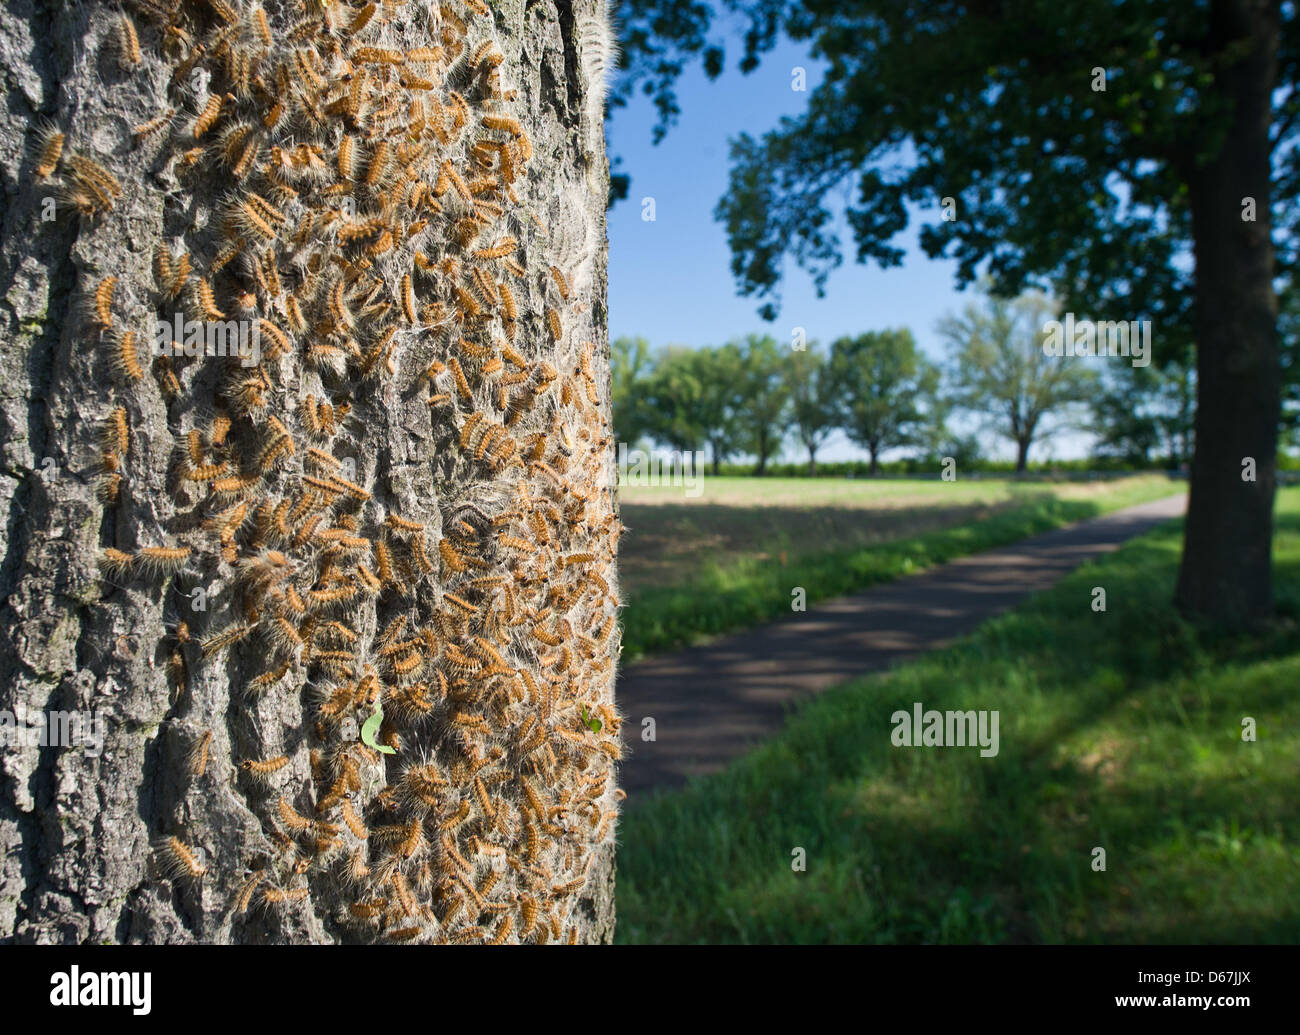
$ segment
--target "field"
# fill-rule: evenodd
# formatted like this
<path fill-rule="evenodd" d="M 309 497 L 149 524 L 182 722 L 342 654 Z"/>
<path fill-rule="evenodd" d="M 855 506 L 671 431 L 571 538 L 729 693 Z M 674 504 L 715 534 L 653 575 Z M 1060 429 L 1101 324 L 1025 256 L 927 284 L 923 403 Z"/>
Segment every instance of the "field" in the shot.
<path fill-rule="evenodd" d="M 904 667 L 831 690 L 795 711 L 783 732 L 723 772 L 631 808 L 620 826 L 618 938 L 624 942 L 1038 943 L 1223 943 L 1300 941 L 1300 805 L 1294 791 L 1300 749 L 1300 488 L 1279 493 L 1275 562 L 1279 618 L 1269 630 L 1252 636 L 1206 634 L 1181 619 L 1169 604 L 1182 540 L 1178 522 L 1135 540 L 953 646 Z M 927 708 L 999 711 L 1000 753 L 984 759 L 976 749 L 892 747 L 890 716 L 919 702 Z M 1090 587 L 1107 588 L 1107 611 L 1090 610 Z M 806 851 L 806 873 L 791 869 L 795 849 Z M 1253 720 L 1258 740 L 1243 740 L 1243 720 Z M 1106 850 L 1104 872 L 1093 868 L 1098 847 Z"/>
<path fill-rule="evenodd" d="M 791 585 L 805 586 L 810 601 L 853 591 L 967 553 L 999 546 L 1074 521 L 1178 492 L 1183 486 L 1156 474 L 1098 482 L 1024 483 L 1002 478 L 977 481 L 705 478 L 699 498 L 688 498 L 682 486 L 620 488 L 621 517 L 628 530 L 620 543 L 619 576 L 627 608 L 624 613 L 624 660 L 788 613 Z"/>

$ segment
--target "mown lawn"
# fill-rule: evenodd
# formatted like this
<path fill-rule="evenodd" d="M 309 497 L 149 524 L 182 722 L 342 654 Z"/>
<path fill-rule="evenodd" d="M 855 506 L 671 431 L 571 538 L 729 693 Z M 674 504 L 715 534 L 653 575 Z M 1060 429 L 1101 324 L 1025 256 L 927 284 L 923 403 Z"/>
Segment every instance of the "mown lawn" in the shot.
<path fill-rule="evenodd" d="M 620 826 L 617 937 L 623 942 L 935 943 L 1000 942 L 1237 943 L 1300 942 L 1300 494 L 1293 488 L 1279 495 L 1275 564 L 1280 618 L 1265 634 L 1232 636 L 1199 632 L 1169 605 L 1179 555 L 1181 527 L 1169 525 L 1088 566 L 953 647 L 893 671 L 832 690 L 795 711 L 783 733 L 721 773 L 631 807 Z M 893 748 L 889 716 L 918 702 L 933 709 L 998 710 L 1000 753 L 983 759 L 976 748 Z M 1107 588 L 1107 612 L 1091 611 L 1094 586 Z M 806 850 L 807 872 L 792 871 L 792 850 Z M 1257 724 L 1258 741 L 1242 741 L 1242 719 Z M 1106 849 L 1106 871 L 1091 868 L 1097 847 Z"/>
<path fill-rule="evenodd" d="M 1108 482 L 1023 484 L 1005 480 L 943 483 L 937 480 L 828 481 L 724 478 L 704 481 L 705 495 L 697 500 L 681 500 L 682 488 L 620 490 L 622 517 L 629 530 L 620 544 L 619 577 L 627 608 L 622 614 L 624 661 L 789 613 L 791 585 L 807 588 L 809 602 L 851 592 L 966 554 L 1003 545 L 1078 520 L 1179 492 L 1182 486 L 1163 477 L 1148 475 Z M 631 499 L 656 499 L 654 503 L 630 504 Z"/>

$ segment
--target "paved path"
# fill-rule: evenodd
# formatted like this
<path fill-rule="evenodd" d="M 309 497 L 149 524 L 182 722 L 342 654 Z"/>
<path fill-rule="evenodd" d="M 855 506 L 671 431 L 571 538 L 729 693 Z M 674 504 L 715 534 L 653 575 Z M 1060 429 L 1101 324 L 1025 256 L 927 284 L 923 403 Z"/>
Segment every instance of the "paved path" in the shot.
<path fill-rule="evenodd" d="M 790 702 L 945 645 L 1031 594 L 1049 587 L 1081 564 L 1184 512 L 1186 497 L 1180 495 L 1116 512 L 942 565 L 851 596 L 828 601 L 779 621 L 631 665 L 621 675 L 616 690 L 629 750 L 620 769 L 620 782 L 634 801 L 638 793 L 682 783 L 688 776 L 717 770 L 759 740 L 781 729 Z M 656 719 L 656 741 L 641 741 L 642 718 Z"/>

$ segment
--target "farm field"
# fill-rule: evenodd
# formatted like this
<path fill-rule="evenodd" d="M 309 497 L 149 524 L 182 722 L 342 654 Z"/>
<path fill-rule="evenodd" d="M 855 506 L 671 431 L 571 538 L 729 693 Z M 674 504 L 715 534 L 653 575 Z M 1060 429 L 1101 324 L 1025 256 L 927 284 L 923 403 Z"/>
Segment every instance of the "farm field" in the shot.
<path fill-rule="evenodd" d="M 625 943 L 1263 943 L 1300 941 L 1300 823 L 1293 788 L 1300 752 L 1300 488 L 1279 493 L 1274 565 L 1279 619 L 1254 634 L 1205 632 L 1181 618 L 1170 604 L 1181 544 L 1181 521 L 1139 537 L 951 647 L 886 673 L 845 684 L 797 707 L 782 732 L 722 772 L 632 806 L 620 827 L 618 938 Z M 918 702 L 927 709 L 999 712 L 1001 744 L 994 758 L 974 750 L 894 747 L 890 716 Z M 1107 588 L 1108 610 L 1091 611 L 1091 587 Z M 790 865 L 796 848 L 805 852 L 804 872 Z M 1098 847 L 1106 850 L 1105 870 L 1093 868 Z M 1248 718 L 1256 739 L 1242 737 Z"/>
<path fill-rule="evenodd" d="M 934 479 L 816 479 L 704 478 L 701 497 L 687 498 L 681 486 L 621 487 L 618 496 L 623 522 L 628 530 L 620 541 L 619 578 L 628 597 L 648 587 L 687 584 L 708 566 L 730 567 L 739 561 L 760 561 L 813 552 L 832 542 L 843 547 L 865 546 L 963 524 L 1045 499 L 1126 506 L 1178 492 L 1179 484 L 1159 475 L 1141 475 L 1109 481 L 1046 483 L 997 479 L 944 482 Z"/>
<path fill-rule="evenodd" d="M 1006 544 L 1068 523 L 1180 492 L 1183 485 L 1156 474 L 1107 481 L 1046 483 L 996 479 L 947 483 L 932 479 L 837 480 L 729 478 L 705 479 L 700 498 L 685 498 L 682 486 L 620 489 L 620 510 L 627 529 L 620 544 L 619 575 L 624 601 L 624 660 L 788 613 L 791 586 L 804 586 L 809 602 L 848 592 L 968 553 Z"/>

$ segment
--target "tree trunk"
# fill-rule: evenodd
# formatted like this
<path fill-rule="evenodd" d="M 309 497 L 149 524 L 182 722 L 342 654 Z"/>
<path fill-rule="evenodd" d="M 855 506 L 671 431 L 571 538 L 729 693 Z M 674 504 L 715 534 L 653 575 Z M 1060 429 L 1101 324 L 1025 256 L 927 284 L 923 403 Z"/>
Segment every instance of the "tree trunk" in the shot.
<path fill-rule="evenodd" d="M 1027 463 L 1028 453 L 1031 443 L 1029 439 L 1017 439 L 1017 448 L 1016 473 L 1021 474 L 1025 473 L 1027 469 Z"/>
<path fill-rule="evenodd" d="M 875 477 L 879 472 L 879 467 L 877 454 L 877 450 L 873 447 L 868 447 L 869 457 L 869 475 Z"/>
<path fill-rule="evenodd" d="M 810 447 L 809 449 L 808 472 L 810 477 L 815 477 L 816 471 L 815 450 Z"/>
<path fill-rule="evenodd" d="M 610 941 L 613 928 L 614 759 L 620 750 L 611 690 L 617 653 L 614 482 L 605 301 L 603 67 L 611 59 L 603 1 L 504 0 L 439 3 L 325 5 L 287 37 L 296 5 L 239 3 L 129 4 L 141 51 L 135 55 L 116 5 L 10 0 L 0 31 L 6 78 L 0 140 L 5 178 L 0 424 L 6 533 L 0 576 L 0 711 L 66 715 L 59 747 L 8 736 L 0 745 L 0 939 L 23 942 Z M 155 321 L 180 317 L 204 334 L 226 319 L 253 333 L 240 356 L 150 354 Z M 551 651 L 526 634 L 538 625 L 583 639 Z M 486 362 L 502 356 L 528 380 L 507 388 Z M 37 130 L 46 119 L 67 137 L 61 151 Z M 179 8 L 170 42 L 155 10 Z M 556 416 L 575 449 L 550 436 Z M 563 570 L 559 556 L 595 555 Z M 525 442 L 547 435 L 540 459 Z"/>
<path fill-rule="evenodd" d="M 1250 56 L 1223 70 L 1219 87 L 1235 106 L 1224 145 L 1215 160 L 1189 173 L 1196 271 L 1197 407 L 1184 545 L 1176 595 L 1178 607 L 1190 616 L 1230 625 L 1265 618 L 1272 609 L 1271 572 L 1272 516 L 1276 476 L 1276 449 L 1280 408 L 1280 360 L 1276 334 L 1277 302 L 1273 288 L 1274 256 L 1271 240 L 1269 132 L 1278 35 L 1276 5 L 1240 1 L 1213 5 L 1213 38 L 1231 47 L 1244 38 L 1251 44 Z M 1246 198 L 1254 199 L 1255 221 L 1242 219 Z"/>

